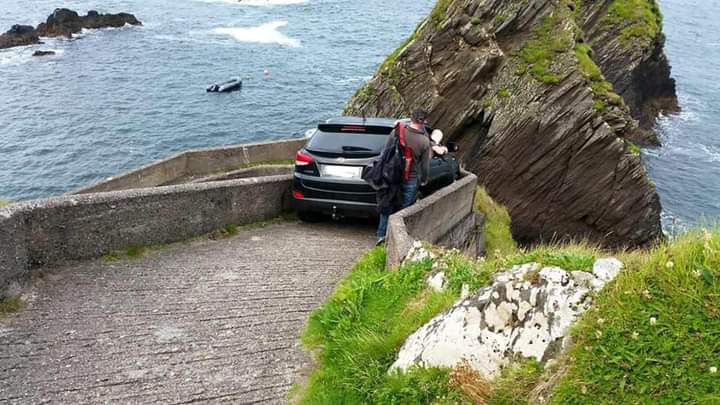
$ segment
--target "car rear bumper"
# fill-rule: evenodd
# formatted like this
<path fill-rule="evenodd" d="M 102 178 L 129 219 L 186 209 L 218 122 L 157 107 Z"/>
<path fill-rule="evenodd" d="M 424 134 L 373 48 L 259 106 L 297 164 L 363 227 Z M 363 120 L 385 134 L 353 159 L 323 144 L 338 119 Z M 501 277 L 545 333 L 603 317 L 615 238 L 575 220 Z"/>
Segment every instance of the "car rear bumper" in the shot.
<path fill-rule="evenodd" d="M 351 217 L 377 217 L 376 193 L 363 181 L 353 181 L 330 179 L 296 173 L 293 182 L 293 197 L 290 204 L 299 211 L 306 211 L 332 215 L 333 214 Z M 297 198 L 297 193 L 302 194 L 303 198 Z"/>
<path fill-rule="evenodd" d="M 291 203 L 292 207 L 299 211 L 310 212 L 315 212 L 328 215 L 337 215 L 343 217 L 373 218 L 378 216 L 375 204 L 359 203 L 339 200 L 303 199 L 292 198 Z"/>

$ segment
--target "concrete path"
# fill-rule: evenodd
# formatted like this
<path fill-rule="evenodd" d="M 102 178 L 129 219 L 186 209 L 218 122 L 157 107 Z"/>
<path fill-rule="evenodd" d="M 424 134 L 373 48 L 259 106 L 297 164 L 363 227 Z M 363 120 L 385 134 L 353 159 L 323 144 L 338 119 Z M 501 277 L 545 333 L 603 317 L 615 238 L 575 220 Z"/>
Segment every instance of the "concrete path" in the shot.
<path fill-rule="evenodd" d="M 93 403 L 284 403 L 292 386 L 310 365 L 309 356 L 303 352 L 298 339 L 310 312 L 330 294 L 358 257 L 373 245 L 372 228 L 345 224 L 310 225 L 288 222 L 246 232 L 225 240 L 195 242 L 149 253 L 142 258 L 117 262 L 97 261 L 71 265 L 56 269 L 36 282 L 25 310 L 0 322 L 0 403 L 57 403 L 70 404 Z"/>

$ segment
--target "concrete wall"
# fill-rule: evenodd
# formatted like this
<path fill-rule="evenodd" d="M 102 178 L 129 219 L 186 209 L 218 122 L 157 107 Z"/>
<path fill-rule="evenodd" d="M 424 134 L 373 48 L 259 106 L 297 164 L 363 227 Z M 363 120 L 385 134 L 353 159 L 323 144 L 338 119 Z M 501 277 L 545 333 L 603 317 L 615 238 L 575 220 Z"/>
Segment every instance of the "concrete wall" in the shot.
<path fill-rule="evenodd" d="M 291 174 L 267 177 L 182 185 L 60 197 L 15 204 L 0 209 L 0 298 L 11 282 L 25 278 L 31 266 L 60 264 L 68 260 L 92 258 L 131 246 L 161 244 L 179 241 L 205 234 L 229 224 L 248 224 L 277 217 L 288 204 L 292 181 Z"/>
<path fill-rule="evenodd" d="M 451 185 L 440 190 L 410 207 L 390 216 L 386 245 L 388 269 L 398 266 L 407 255 L 415 241 L 424 241 L 437 245 L 459 249 L 471 256 L 476 256 L 482 253 L 484 247 L 483 218 L 474 212 L 474 198 L 477 186 L 477 177 L 471 173 L 463 172 L 463 177 Z"/>
<path fill-rule="evenodd" d="M 188 151 L 111 178 L 76 191 L 70 194 L 83 194 L 151 187 L 189 182 L 194 179 L 237 169 L 250 164 L 269 161 L 288 160 L 293 159 L 297 151 L 308 141 L 304 138 L 272 142 L 231 146 L 194 150 Z"/>
<path fill-rule="evenodd" d="M 236 170 L 221 174 L 194 179 L 190 182 L 199 183 L 221 181 L 254 177 L 258 177 L 279 175 L 292 174 L 294 170 L 294 165 L 262 165 L 258 166 Z"/>

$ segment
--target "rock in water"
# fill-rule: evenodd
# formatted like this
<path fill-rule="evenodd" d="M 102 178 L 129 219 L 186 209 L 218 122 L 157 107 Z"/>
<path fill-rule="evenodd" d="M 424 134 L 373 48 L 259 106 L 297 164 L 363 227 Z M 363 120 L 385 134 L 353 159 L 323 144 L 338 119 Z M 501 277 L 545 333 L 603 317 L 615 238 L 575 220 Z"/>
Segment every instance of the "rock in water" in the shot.
<path fill-rule="evenodd" d="M 541 267 L 535 263 L 514 267 L 509 271 L 495 276 L 493 284 L 462 300 L 445 313 L 435 318 L 408 338 L 400 350 L 396 361 L 390 368 L 406 370 L 413 365 L 447 367 L 453 367 L 464 360 L 490 380 L 497 376 L 502 368 L 518 356 L 545 362 L 554 357 L 564 348 L 566 336 L 572 324 L 591 304 L 591 293 L 598 291 L 616 276 L 622 267 L 622 263 L 615 259 L 602 259 L 596 263 L 594 271 L 602 270 L 601 275 L 578 271 L 569 272 L 557 267 Z"/>
<path fill-rule="evenodd" d="M 416 30 L 408 42 L 389 57 L 376 74 L 350 101 L 345 112 L 350 115 L 406 117 L 414 108 L 423 107 L 430 111 L 430 121 L 445 132 L 449 139 L 459 143 L 466 168 L 476 173 L 493 198 L 507 206 L 512 217 L 513 236 L 520 242 L 569 238 L 586 238 L 610 247 L 647 245 L 662 237 L 659 198 L 631 141 L 644 139 L 630 113 L 638 108 L 612 91 L 613 85 L 605 80 L 601 70 L 624 58 L 610 59 L 611 51 L 596 46 L 592 26 L 606 19 L 601 15 L 587 22 L 584 16 L 592 14 L 590 8 L 601 2 L 605 14 L 613 0 L 580 3 L 552 0 L 451 0 L 438 3 L 432 14 Z M 629 77 L 637 77 L 647 64 L 633 56 L 631 65 L 618 63 Z M 651 45 L 634 52 L 644 60 L 652 60 L 653 49 Z M 658 82 L 669 83 L 669 72 L 657 68 Z M 617 48 L 626 29 L 602 30 L 618 37 Z M 623 91 L 625 95 L 640 94 L 632 86 Z M 641 104 L 653 103 L 646 99 Z"/>
<path fill-rule="evenodd" d="M 32 26 L 18 25 L 14 25 L 12 28 L 0 36 L 0 49 L 8 48 L 18 46 L 22 46 L 39 43 L 39 37 L 36 31 Z"/>
<path fill-rule="evenodd" d="M 31 26 L 15 25 L 8 31 L 0 36 L 0 49 L 35 44 L 40 43 L 39 37 L 57 37 L 61 36 L 71 38 L 73 34 L 80 32 L 83 28 L 92 29 L 111 27 L 121 27 L 126 24 L 135 25 L 143 25 L 134 15 L 126 13 L 112 14 L 101 14 L 96 11 L 91 11 L 85 16 L 79 16 L 77 12 L 67 9 L 61 8 L 55 10 L 47 19 L 45 23 L 40 23 L 36 29 Z"/>
<path fill-rule="evenodd" d="M 49 51 L 37 50 L 39 51 L 35 51 L 32 56 L 35 57 L 39 57 L 55 55 L 57 53 L 54 51 Z"/>
<path fill-rule="evenodd" d="M 82 23 L 84 28 L 90 29 L 110 27 L 114 27 L 117 28 L 122 27 L 127 24 L 132 25 L 143 25 L 134 15 L 126 13 L 110 14 L 101 14 L 94 10 L 88 12 L 87 16 L 82 17 Z"/>
<path fill-rule="evenodd" d="M 42 36 L 61 36 L 70 37 L 74 34 L 80 32 L 83 28 L 90 29 L 94 29 L 110 27 L 121 27 L 126 24 L 135 25 L 143 25 L 134 15 L 126 13 L 112 14 L 101 14 L 93 10 L 88 12 L 86 16 L 79 16 L 77 12 L 67 9 L 61 8 L 55 10 L 48 18 L 46 22 L 39 25 L 37 29 L 38 33 Z"/>

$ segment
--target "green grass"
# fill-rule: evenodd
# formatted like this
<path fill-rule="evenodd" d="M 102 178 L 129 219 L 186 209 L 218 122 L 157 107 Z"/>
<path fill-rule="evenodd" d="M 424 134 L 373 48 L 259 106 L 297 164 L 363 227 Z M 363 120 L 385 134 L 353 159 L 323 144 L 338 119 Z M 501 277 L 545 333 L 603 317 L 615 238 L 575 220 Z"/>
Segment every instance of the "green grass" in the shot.
<path fill-rule="evenodd" d="M 512 239 L 511 228 L 511 218 L 506 208 L 492 199 L 484 187 L 478 187 L 475 198 L 475 209 L 485 215 L 485 228 L 486 250 L 491 256 L 503 256 L 517 252 L 517 243 Z"/>
<path fill-rule="evenodd" d="M 609 6 L 607 16 L 603 18 L 603 23 L 607 24 L 610 28 L 619 29 L 620 35 L 620 40 L 627 46 L 639 45 L 644 47 L 649 46 L 661 31 L 663 19 L 659 6 L 655 0 L 616 0 Z"/>
<path fill-rule="evenodd" d="M 592 50 L 589 45 L 580 43 L 576 45 L 575 52 L 578 62 L 578 67 L 585 78 L 590 82 L 590 86 L 594 96 L 594 108 L 599 112 L 605 112 L 608 104 L 619 106 L 624 102 L 621 96 L 615 93 L 612 84 L 605 79 L 600 68 L 596 65 L 591 56 Z"/>
<path fill-rule="evenodd" d="M 597 257 L 600 256 L 600 249 L 587 243 L 570 243 L 566 244 L 540 245 L 528 251 L 518 253 L 510 255 L 505 258 L 505 262 L 506 266 L 511 266 L 535 262 L 541 265 L 541 267 L 552 266 L 559 267 L 568 271 L 583 271 L 592 272 L 593 265 Z"/>
<path fill-rule="evenodd" d="M 709 404 L 720 403 L 720 372 L 711 373 L 712 366 L 720 369 L 720 232 L 716 231 L 694 231 L 674 242 L 660 246 L 650 252 L 635 254 L 632 260 L 625 260 L 627 269 L 595 299 L 595 310 L 588 311 L 574 331 L 575 344 L 569 354 L 570 370 L 556 388 L 553 404 L 595 404 L 599 403 L 636 404 L 652 403 L 669 404 Z"/>
<path fill-rule="evenodd" d="M 506 210 L 480 189 L 475 206 L 487 215 L 487 224 L 497 232 L 487 240 L 502 248 L 495 259 L 472 261 L 454 252 L 440 252 L 441 259 L 447 263 L 448 290 L 440 294 L 426 290 L 424 280 L 433 267 L 430 261 L 407 265 L 392 273 L 384 269 L 385 251 L 380 247 L 364 256 L 327 302 L 312 314 L 302 341 L 316 353 L 318 366 L 301 395 L 300 402 L 307 404 L 391 404 L 484 403 L 493 405 L 526 404 L 533 389 L 560 369 L 564 372 L 556 386 L 548 388 L 552 404 L 677 404 L 720 404 L 720 370 L 720 346 L 720 230 L 696 231 L 671 242 L 664 242 L 652 250 L 625 252 L 604 252 L 586 243 L 540 245 L 528 251 L 518 250 L 510 235 L 510 220 Z M 512 265 L 534 261 L 546 266 L 558 266 L 568 270 L 591 271 L 595 258 L 614 255 L 624 262 L 627 269 L 594 298 L 594 305 L 572 329 L 574 345 L 559 360 L 562 367 L 546 370 L 537 362 L 517 359 L 486 390 L 487 382 L 467 377 L 457 384 L 456 370 L 437 368 L 412 368 L 406 373 L 386 373 L 399 348 L 408 336 L 455 301 L 464 283 L 474 291 L 488 284 L 491 275 Z"/>
<path fill-rule="evenodd" d="M 625 144 L 627 149 L 629 153 L 635 156 L 640 156 L 641 154 L 641 150 L 639 146 L 632 142 L 631 141 L 625 140 Z"/>
<path fill-rule="evenodd" d="M 7 206 L 13 203 L 12 202 L 11 200 L 10 200 L 0 198 L 0 208 Z"/>
<path fill-rule="evenodd" d="M 488 405 L 513 405 L 528 404 L 527 399 L 531 391 L 539 381 L 543 372 L 543 365 L 533 359 L 529 360 L 524 360 L 520 359 L 514 364 L 504 369 L 501 374 L 493 383 L 494 389 L 491 395 L 488 399 Z"/>
<path fill-rule="evenodd" d="M 434 316 L 449 306 L 456 298 L 451 292 L 433 293 L 425 291 L 425 276 L 430 272 L 431 261 L 404 266 L 393 272 L 385 272 L 385 252 L 383 248 L 375 248 L 358 262 L 350 276 L 341 282 L 333 296 L 311 315 L 302 340 L 309 348 L 317 352 L 318 368 L 311 377 L 302 399 L 304 404 L 329 404 L 378 403 L 379 399 L 401 394 L 393 390 L 398 381 L 415 377 L 396 375 L 394 380 L 386 373 L 400 346 L 409 335 Z"/>
<path fill-rule="evenodd" d="M 386 404 L 431 403 L 438 398 L 457 399 L 461 396 L 458 390 L 451 387 L 448 378 L 450 370 L 434 368 L 415 368 L 406 373 L 387 373 L 400 347 L 409 335 L 456 301 L 464 283 L 474 290 L 486 284 L 495 270 L 494 263 L 472 261 L 456 253 L 443 256 L 448 265 L 447 271 L 448 289 L 441 293 L 426 289 L 425 279 L 431 270 L 431 260 L 405 265 L 392 273 L 385 270 L 385 250 L 377 247 L 360 260 L 349 277 L 342 281 L 331 298 L 311 315 L 308 326 L 303 336 L 304 344 L 316 353 L 318 367 L 311 377 L 301 399 L 302 404 L 346 404 L 377 403 Z"/>
<path fill-rule="evenodd" d="M 25 304 L 20 297 L 10 297 L 0 300 L 0 319 L 1 319 L 11 314 L 21 311 L 25 306 Z"/>
<path fill-rule="evenodd" d="M 552 16 L 544 17 L 542 23 L 533 31 L 533 38 L 526 42 L 519 52 L 519 56 L 521 63 L 517 72 L 519 74 L 524 74 L 528 72 L 537 80 L 546 84 L 558 84 L 562 78 L 551 71 L 551 66 L 557 55 L 567 52 L 570 48 L 572 44 L 572 38 L 570 34 L 563 29 L 562 24 L 563 18 L 559 13 Z"/>
<path fill-rule="evenodd" d="M 497 94 L 499 98 L 508 98 L 511 96 L 510 91 L 506 88 L 502 88 L 504 89 L 499 90 Z"/>
<path fill-rule="evenodd" d="M 449 7 L 453 0 L 438 0 L 435 6 L 430 14 L 430 20 L 436 28 L 436 29 L 440 29 L 442 25 L 447 19 L 447 11 Z"/>

